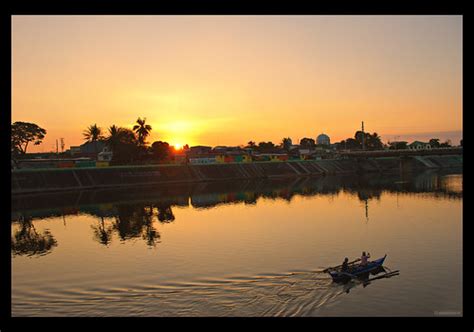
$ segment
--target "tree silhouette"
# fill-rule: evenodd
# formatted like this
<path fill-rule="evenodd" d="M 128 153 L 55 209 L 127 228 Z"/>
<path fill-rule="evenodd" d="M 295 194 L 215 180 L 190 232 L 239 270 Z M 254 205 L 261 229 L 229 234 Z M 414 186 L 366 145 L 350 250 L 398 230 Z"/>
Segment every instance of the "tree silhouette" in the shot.
<path fill-rule="evenodd" d="M 281 144 L 284 150 L 289 151 L 292 144 L 292 142 L 291 138 L 287 137 L 282 139 L 282 143 Z"/>
<path fill-rule="evenodd" d="M 171 153 L 170 145 L 166 142 L 159 141 L 155 141 L 151 146 L 150 150 L 154 158 L 160 161 L 168 159 L 170 157 Z"/>
<path fill-rule="evenodd" d="M 121 139 L 123 134 L 123 128 L 113 125 L 108 128 L 108 130 L 109 134 L 105 141 L 112 151 L 114 151 L 119 144 L 121 143 Z"/>
<path fill-rule="evenodd" d="M 126 240 L 134 238 L 141 237 L 146 240 L 147 244 L 151 246 L 154 246 L 156 242 L 160 237 L 160 235 L 153 226 L 153 210 L 151 206 L 146 206 L 142 204 L 121 204 L 117 206 L 118 215 L 115 219 L 115 223 L 113 229 L 117 231 L 121 240 Z"/>
<path fill-rule="evenodd" d="M 138 141 L 133 131 L 129 129 L 124 128 L 120 128 L 114 133 L 114 137 L 109 136 L 109 146 L 113 146 L 112 148 L 114 153 L 111 161 L 115 164 L 120 164 L 124 163 L 133 162 L 138 156 L 139 152 Z"/>
<path fill-rule="evenodd" d="M 104 137 L 102 133 L 102 129 L 95 124 L 93 124 L 88 127 L 83 133 L 84 139 L 88 142 L 93 142 L 94 144 L 94 148 L 96 154 L 98 152 L 97 145 L 97 141 L 104 139 Z"/>
<path fill-rule="evenodd" d="M 111 226 L 105 226 L 104 219 L 102 216 L 101 219 L 98 225 L 91 225 L 92 230 L 93 228 L 94 235 L 94 239 L 98 241 L 100 243 L 106 246 L 110 244 L 112 236 L 113 231 L 113 227 Z"/>
<path fill-rule="evenodd" d="M 429 144 L 430 144 L 432 148 L 438 148 L 440 147 L 440 143 L 438 138 L 433 138 L 429 140 Z"/>
<path fill-rule="evenodd" d="M 175 217 L 169 204 L 164 204 L 158 203 L 156 205 L 158 212 L 158 220 L 163 223 L 169 223 L 174 221 Z"/>
<path fill-rule="evenodd" d="M 88 142 L 92 142 L 97 141 L 103 139 L 102 130 L 101 128 L 96 125 L 98 124 L 92 124 L 94 125 L 90 125 L 83 133 L 84 139 Z"/>
<path fill-rule="evenodd" d="M 133 131 L 137 132 L 138 137 L 138 141 L 140 145 L 146 145 L 145 139 L 146 141 L 146 139 L 149 135 L 152 128 L 150 125 L 146 124 L 146 118 L 140 119 L 142 118 L 138 118 L 136 122 L 137 124 L 133 126 Z"/>
<path fill-rule="evenodd" d="M 306 149 L 311 149 L 315 147 L 316 145 L 315 140 L 311 138 L 306 138 L 306 137 L 300 140 L 300 147 Z"/>
<path fill-rule="evenodd" d="M 256 147 L 256 143 L 254 141 L 250 141 L 248 142 L 246 147 L 249 148 L 254 148 Z"/>
<path fill-rule="evenodd" d="M 11 240 L 11 249 L 14 255 L 25 255 L 29 256 L 38 255 L 44 255 L 50 253 L 52 249 L 57 246 L 57 242 L 52 235 L 49 230 L 45 230 L 42 234 L 37 232 L 30 217 L 22 217 L 19 221 L 20 225 L 20 229 L 15 232 Z"/>
<path fill-rule="evenodd" d="M 271 151 L 274 149 L 275 149 L 275 144 L 270 141 L 268 142 L 260 142 L 258 145 L 258 150 L 262 152 L 266 152 Z"/>
<path fill-rule="evenodd" d="M 451 140 L 447 139 L 447 140 L 439 145 L 439 147 L 451 147 Z"/>
<path fill-rule="evenodd" d="M 42 141 L 46 134 L 46 130 L 33 123 L 21 122 L 14 122 L 11 127 L 11 152 L 14 154 L 26 154 L 27 148 L 29 143 L 31 142 L 35 145 L 39 145 Z"/>

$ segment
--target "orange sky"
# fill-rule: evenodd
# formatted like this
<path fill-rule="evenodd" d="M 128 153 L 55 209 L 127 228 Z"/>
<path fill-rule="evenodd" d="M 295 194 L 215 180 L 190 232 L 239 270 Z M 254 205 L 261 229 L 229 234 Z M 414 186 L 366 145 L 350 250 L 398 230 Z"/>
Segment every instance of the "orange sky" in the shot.
<path fill-rule="evenodd" d="M 291 137 L 295 143 L 303 137 L 315 137 L 322 132 L 328 134 L 333 142 L 352 136 L 364 119 L 366 131 L 377 131 L 384 140 L 423 138 L 427 135 L 452 139 L 456 145 L 462 134 L 462 16 L 12 16 L 12 121 L 34 122 L 48 131 L 43 144 L 29 148 L 28 152 L 51 151 L 57 139 L 63 137 L 67 147 L 83 143 L 82 132 L 88 125 L 96 123 L 103 128 L 113 125 L 131 127 L 138 117 L 146 117 L 153 129 L 150 141 L 165 140 L 172 144 L 235 145 L 244 144 L 250 140 L 280 142 L 283 137 Z"/>

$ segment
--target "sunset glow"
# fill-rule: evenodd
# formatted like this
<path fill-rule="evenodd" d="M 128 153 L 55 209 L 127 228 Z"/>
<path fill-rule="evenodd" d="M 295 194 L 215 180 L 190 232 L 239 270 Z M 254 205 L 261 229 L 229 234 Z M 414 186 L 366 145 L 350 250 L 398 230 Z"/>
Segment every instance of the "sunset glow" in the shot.
<path fill-rule="evenodd" d="M 462 16 L 138 16 L 12 16 L 12 121 L 34 122 L 48 131 L 42 145 L 28 147 L 30 152 L 50 151 L 55 148 L 56 139 L 64 138 L 67 147 L 83 144 L 82 130 L 94 123 L 105 129 L 112 125 L 131 128 L 138 117 L 145 117 L 153 129 L 147 143 L 161 140 L 175 146 L 191 145 L 242 145 L 250 141 L 273 141 L 276 145 L 285 137 L 291 137 L 295 143 L 304 137 L 315 137 L 324 131 L 335 142 L 353 136 L 363 119 L 367 131 L 379 133 L 384 141 L 402 139 L 451 138 L 456 145 L 462 135 Z"/>

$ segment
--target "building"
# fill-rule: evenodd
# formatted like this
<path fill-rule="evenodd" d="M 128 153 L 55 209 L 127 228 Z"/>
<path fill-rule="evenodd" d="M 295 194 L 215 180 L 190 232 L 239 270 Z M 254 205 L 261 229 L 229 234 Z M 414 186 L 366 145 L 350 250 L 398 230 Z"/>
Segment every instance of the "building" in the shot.
<path fill-rule="evenodd" d="M 432 148 L 430 144 L 425 142 L 417 141 L 415 141 L 408 145 L 408 147 L 409 149 L 414 150 L 421 150 L 430 149 Z"/>
<path fill-rule="evenodd" d="M 325 145 L 329 146 L 330 144 L 330 140 L 329 136 L 323 133 L 317 137 L 316 142 L 317 145 Z"/>
<path fill-rule="evenodd" d="M 111 151 L 109 147 L 105 146 L 102 151 L 98 154 L 98 161 L 106 161 L 110 162 L 111 161 L 113 156 L 113 152 Z"/>
<path fill-rule="evenodd" d="M 69 151 L 71 155 L 79 154 L 81 153 L 81 149 L 80 146 L 70 146 L 70 150 Z"/>
<path fill-rule="evenodd" d="M 191 155 L 196 154 L 203 154 L 210 153 L 212 149 L 212 147 L 208 146 L 193 146 L 192 148 L 191 146 L 189 150 L 187 150 L 187 153 Z"/>
<path fill-rule="evenodd" d="M 393 141 L 388 143 L 389 147 L 389 149 L 396 149 L 394 150 L 400 149 L 404 149 L 408 148 L 408 142 L 404 141 Z"/>

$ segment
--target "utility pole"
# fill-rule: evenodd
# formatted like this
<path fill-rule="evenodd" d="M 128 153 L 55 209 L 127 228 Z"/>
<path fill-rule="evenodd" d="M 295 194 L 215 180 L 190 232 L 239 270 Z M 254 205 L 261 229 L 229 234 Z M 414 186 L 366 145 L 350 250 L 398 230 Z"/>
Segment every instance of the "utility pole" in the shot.
<path fill-rule="evenodd" d="M 65 143 L 64 142 L 64 138 L 60 138 L 61 150 L 62 154 L 64 151 Z"/>
<path fill-rule="evenodd" d="M 56 153 L 58 156 L 58 141 L 56 138 Z"/>
<path fill-rule="evenodd" d="M 361 127 L 362 131 L 362 150 L 365 150 L 365 136 L 364 127 L 364 123 L 362 120 L 362 129 Z"/>

